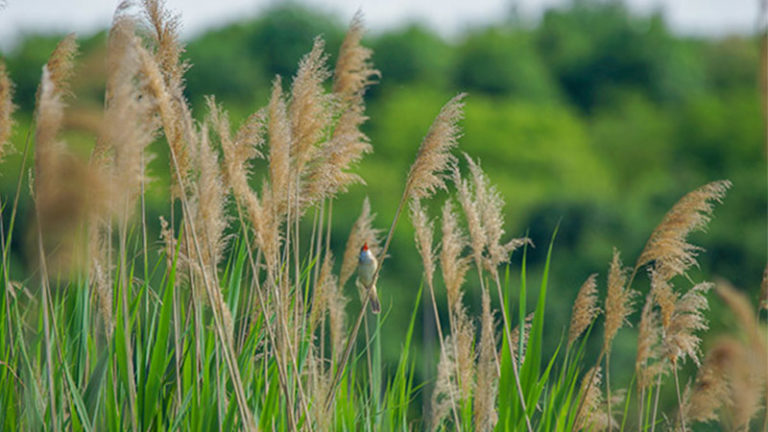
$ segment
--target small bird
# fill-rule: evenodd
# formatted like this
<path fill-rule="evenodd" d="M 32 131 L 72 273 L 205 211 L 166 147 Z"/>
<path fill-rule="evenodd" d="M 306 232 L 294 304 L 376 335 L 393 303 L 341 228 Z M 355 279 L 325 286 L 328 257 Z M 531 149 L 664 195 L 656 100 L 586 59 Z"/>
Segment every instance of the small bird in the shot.
<path fill-rule="evenodd" d="M 374 278 L 378 265 L 376 258 L 365 243 L 362 247 L 360 252 L 358 266 L 358 278 L 369 293 L 370 297 L 371 311 L 375 314 L 380 313 L 380 305 L 375 284 Z"/>

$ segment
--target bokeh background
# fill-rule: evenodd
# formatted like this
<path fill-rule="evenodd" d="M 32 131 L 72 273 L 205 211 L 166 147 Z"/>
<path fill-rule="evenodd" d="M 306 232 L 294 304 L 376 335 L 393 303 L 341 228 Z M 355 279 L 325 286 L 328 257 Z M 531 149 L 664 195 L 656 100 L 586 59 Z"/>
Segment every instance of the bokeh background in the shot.
<path fill-rule="evenodd" d="M 575 0 L 553 3 L 509 2 L 493 9 L 462 13 L 466 19 L 444 12 L 452 3 L 432 2 L 423 12 L 401 13 L 380 6 L 362 7 L 373 28 L 364 42 L 374 50 L 373 62 L 383 75 L 367 95 L 369 120 L 364 128 L 376 150 L 358 168 L 367 185 L 357 185 L 334 203 L 333 237 L 338 257 L 364 197 L 369 195 L 380 228 L 388 228 L 409 166 L 421 140 L 443 103 L 460 91 L 469 92 L 460 148 L 479 160 L 506 199 L 506 231 L 511 236 L 529 235 L 537 247 L 528 250 L 529 280 L 536 284 L 552 231 L 560 224 L 553 252 L 546 341 L 552 351 L 561 340 L 578 287 L 592 273 L 599 272 L 602 291 L 613 246 L 619 248 L 627 265 L 633 263 L 652 229 L 681 195 L 707 182 L 730 178 L 734 186 L 705 234 L 696 234 L 694 242 L 705 247 L 692 280 L 723 278 L 756 296 L 766 259 L 767 170 L 763 106 L 765 71 L 758 2 L 683 2 L 688 10 L 642 8 L 636 2 Z M 317 34 L 324 38 L 333 63 L 348 22 L 360 4 L 276 3 L 248 9 L 249 13 L 227 13 L 226 2 L 206 17 L 189 2 L 193 25 L 185 30 L 188 60 L 187 93 L 198 118 L 204 114 L 203 97 L 212 93 L 229 110 L 235 124 L 266 103 L 271 81 L 278 74 L 288 79 Z M 0 165 L 0 194 L 13 197 L 23 144 L 30 131 L 34 100 L 42 66 L 64 31 L 80 30 L 81 49 L 65 137 L 86 158 L 94 143 L 92 132 L 103 104 L 105 46 L 109 15 L 86 18 L 79 13 L 49 17 L 52 2 L 7 0 L 0 12 L 0 54 L 16 84 L 17 124 L 13 145 L 19 150 Z M 379 287 L 386 318 L 381 339 L 386 359 L 396 359 L 421 280 L 421 268 L 407 219 L 400 223 Z M 167 210 L 167 155 L 158 149 L 151 173 L 158 187 L 149 191 L 150 226 Z M 614 350 L 615 382 L 628 382 L 635 349 L 633 329 L 620 331 Z M 424 376 L 434 367 L 436 341 L 427 309 L 419 326 Z M 22 235 L 13 246 L 13 265 L 33 273 Z M 465 299 L 473 314 L 479 311 L 479 289 L 470 275 Z M 22 193 L 20 231 L 29 231 L 30 198 Z M 519 283 L 521 253 L 512 256 L 510 271 L 513 288 Z M 348 285 L 349 311 L 359 307 L 357 296 Z M 716 305 L 710 316 L 716 333 L 720 318 Z M 647 281 L 640 277 L 634 288 L 647 293 Z M 73 3 L 74 10 L 87 11 L 88 1 Z M 433 215 L 446 197 L 443 193 L 432 204 Z M 174 4 L 184 24 L 187 9 Z"/>

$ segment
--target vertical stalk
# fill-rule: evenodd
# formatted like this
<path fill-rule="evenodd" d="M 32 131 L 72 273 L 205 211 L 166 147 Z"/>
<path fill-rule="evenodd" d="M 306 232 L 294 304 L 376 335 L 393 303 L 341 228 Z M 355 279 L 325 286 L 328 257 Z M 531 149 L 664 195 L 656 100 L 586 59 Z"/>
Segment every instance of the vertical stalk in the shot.
<path fill-rule="evenodd" d="M 678 370 L 676 362 L 673 361 L 673 370 L 675 381 L 676 390 L 678 401 L 679 412 L 682 429 L 682 432 L 686 432 L 686 427 L 685 418 L 683 410 L 683 402 L 681 397 L 679 381 L 678 374 Z"/>
<path fill-rule="evenodd" d="M 494 277 L 501 307 L 504 330 L 506 337 L 508 348 L 510 352 L 510 356 L 516 388 L 523 412 L 528 432 L 532 432 L 533 430 L 527 410 L 525 398 L 520 379 L 518 366 L 511 340 L 511 329 L 505 305 L 501 287 L 500 279 L 497 271 L 494 272 Z M 520 338 L 522 342 L 522 336 L 524 329 L 520 329 Z"/>

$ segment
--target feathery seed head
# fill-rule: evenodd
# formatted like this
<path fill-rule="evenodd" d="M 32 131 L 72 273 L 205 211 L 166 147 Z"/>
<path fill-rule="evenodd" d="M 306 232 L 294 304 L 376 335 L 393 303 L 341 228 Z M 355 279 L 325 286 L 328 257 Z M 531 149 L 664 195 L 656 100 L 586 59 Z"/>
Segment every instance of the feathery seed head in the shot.
<path fill-rule="evenodd" d="M 696 256 L 700 248 L 687 242 L 687 235 L 694 231 L 705 229 L 710 220 L 714 207 L 713 202 L 721 202 L 731 185 L 730 181 L 722 180 L 705 185 L 689 193 L 679 200 L 668 212 L 653 232 L 639 258 L 635 267 L 638 268 L 654 260 L 656 270 L 664 280 L 668 280 L 677 275 L 683 274 L 692 266 L 697 265 Z"/>
<path fill-rule="evenodd" d="M 662 330 L 658 312 L 654 308 L 654 297 L 650 294 L 646 296 L 646 300 L 641 314 L 641 318 L 638 329 L 638 337 L 635 370 L 638 378 L 638 387 L 640 390 L 647 389 L 654 381 L 659 374 L 664 372 L 665 363 L 661 361 L 661 340 Z"/>
<path fill-rule="evenodd" d="M 469 258 L 460 256 L 467 243 L 466 237 L 461 230 L 451 201 L 447 200 L 443 206 L 442 215 L 442 246 L 440 256 L 440 264 L 448 298 L 449 308 L 453 311 L 457 310 L 461 305 L 461 286 L 465 279 L 466 274 L 469 268 Z"/>
<path fill-rule="evenodd" d="M 628 323 L 627 318 L 633 311 L 633 300 L 636 295 L 636 292 L 625 286 L 627 282 L 627 269 L 623 267 L 618 250 L 614 248 L 612 261 L 611 262 L 608 277 L 608 288 L 605 303 L 605 321 L 604 352 L 609 353 L 611 348 L 612 342 L 619 329 Z"/>
<path fill-rule="evenodd" d="M 463 99 L 466 95 L 462 93 L 453 98 L 443 107 L 431 126 L 420 146 L 415 160 L 409 171 L 406 186 L 406 194 L 408 198 L 420 199 L 430 197 L 436 190 L 445 188 L 445 176 L 444 171 L 456 162 L 456 158 L 449 152 L 456 146 L 460 131 L 457 123 L 463 116 Z"/>
<path fill-rule="evenodd" d="M 685 360 L 686 356 L 691 358 L 699 366 L 699 346 L 701 339 L 695 332 L 707 330 L 708 326 L 704 313 L 708 308 L 708 302 L 705 294 L 714 286 L 709 283 L 700 283 L 681 296 L 675 304 L 675 308 L 670 321 L 663 334 L 663 350 L 674 366 L 679 359 Z"/>
<path fill-rule="evenodd" d="M 596 279 L 598 274 L 591 274 L 583 284 L 578 293 L 573 306 L 568 335 L 568 345 L 572 345 L 579 337 L 594 321 L 601 312 L 600 308 L 597 304 L 598 300 Z"/>
<path fill-rule="evenodd" d="M 0 60 L 0 162 L 6 153 L 6 146 L 9 144 L 12 130 L 14 123 L 12 115 L 16 107 L 12 102 L 13 94 L 13 85 L 8 74 L 4 63 Z"/>
<path fill-rule="evenodd" d="M 422 260 L 426 282 L 428 286 L 432 286 L 435 268 L 435 255 L 433 249 L 433 239 L 434 225 L 433 221 L 429 219 L 419 200 L 410 200 L 410 209 L 411 218 L 415 231 L 415 243 Z"/>

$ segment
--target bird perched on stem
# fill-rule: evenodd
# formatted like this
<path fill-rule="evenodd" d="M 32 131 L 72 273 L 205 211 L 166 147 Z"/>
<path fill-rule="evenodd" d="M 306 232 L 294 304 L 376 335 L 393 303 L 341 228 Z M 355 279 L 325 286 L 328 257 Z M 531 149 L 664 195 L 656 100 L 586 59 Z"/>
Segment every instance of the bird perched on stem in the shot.
<path fill-rule="evenodd" d="M 375 284 L 374 278 L 378 265 L 377 259 L 369 249 L 366 242 L 362 247 L 360 252 L 358 264 L 358 278 L 367 291 L 370 297 L 371 311 L 375 314 L 380 313 L 380 305 Z"/>

